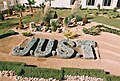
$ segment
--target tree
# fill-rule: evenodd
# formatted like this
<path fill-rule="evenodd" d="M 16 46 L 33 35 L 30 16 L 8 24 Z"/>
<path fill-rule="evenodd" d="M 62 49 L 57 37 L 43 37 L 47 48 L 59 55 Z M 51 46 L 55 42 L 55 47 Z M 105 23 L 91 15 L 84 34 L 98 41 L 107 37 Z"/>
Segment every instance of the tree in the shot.
<path fill-rule="evenodd" d="M 42 13 L 44 13 L 44 9 L 45 7 L 44 3 L 40 4 L 39 3 L 40 9 L 42 9 Z"/>
<path fill-rule="evenodd" d="M 79 1 L 76 0 L 73 5 L 71 10 L 71 14 L 75 14 L 79 12 L 80 8 L 80 6 Z"/>
<path fill-rule="evenodd" d="M 25 8 L 23 5 L 19 4 L 16 4 L 18 5 L 14 8 L 19 12 L 20 12 L 19 17 L 19 28 L 23 28 L 22 15 L 22 11 L 26 9 Z"/>
<path fill-rule="evenodd" d="M 101 8 L 100 4 L 97 5 L 98 11 L 100 11 L 100 6 Z"/>
<path fill-rule="evenodd" d="M 28 4 L 31 10 L 31 13 L 33 13 L 33 10 L 32 5 L 34 5 L 36 3 L 35 0 L 27 0 L 28 2 Z"/>

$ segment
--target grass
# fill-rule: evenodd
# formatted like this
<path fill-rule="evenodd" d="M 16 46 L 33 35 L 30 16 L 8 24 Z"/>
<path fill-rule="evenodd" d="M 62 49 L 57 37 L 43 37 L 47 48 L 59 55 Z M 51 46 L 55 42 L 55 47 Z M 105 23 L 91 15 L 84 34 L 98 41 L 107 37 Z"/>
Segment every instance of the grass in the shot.
<path fill-rule="evenodd" d="M 19 23 L 19 18 L 11 18 L 13 19 L 3 20 L 5 21 L 0 21 L 0 34 L 4 33 L 5 32 L 9 29 L 15 26 L 19 25 L 18 21 Z M 32 21 L 31 19 L 33 19 L 29 16 L 27 16 L 23 18 L 23 22 L 26 23 Z"/>
<path fill-rule="evenodd" d="M 94 16 L 88 15 L 88 19 L 92 19 L 97 22 L 109 25 L 119 28 L 120 28 L 120 20 L 114 18 L 110 19 L 104 18 L 106 17 Z M 4 33 L 5 32 L 9 29 L 13 27 L 18 25 L 19 19 L 20 18 L 12 18 L 14 19 L 3 20 L 5 21 L 0 21 L 0 34 Z M 27 16 L 23 18 L 23 23 L 27 23 L 32 21 L 41 22 L 42 22 L 43 16 L 43 15 L 39 10 L 39 12 L 34 14 L 34 16 Z M 70 15 L 71 11 L 70 9 L 58 9 L 54 10 L 56 11 L 59 17 L 65 17 L 69 15 Z M 82 18 L 86 15 L 84 14 L 88 12 L 87 10 L 80 10 L 79 13 L 79 14 Z M 95 10 L 89 10 L 89 12 L 93 13 Z"/>
<path fill-rule="evenodd" d="M 105 17 L 98 16 L 94 18 L 94 21 L 108 25 L 113 26 L 119 28 L 120 28 L 120 20 L 114 18 L 110 19 L 105 18 Z"/>

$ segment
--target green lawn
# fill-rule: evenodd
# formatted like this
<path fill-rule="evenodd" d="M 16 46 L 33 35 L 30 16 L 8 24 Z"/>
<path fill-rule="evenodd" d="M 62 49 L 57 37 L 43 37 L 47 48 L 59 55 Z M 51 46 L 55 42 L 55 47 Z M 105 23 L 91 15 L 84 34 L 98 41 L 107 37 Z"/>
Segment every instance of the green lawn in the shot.
<path fill-rule="evenodd" d="M 105 24 L 110 25 L 115 27 L 120 28 L 120 20 L 114 18 L 110 19 L 108 19 L 104 17 L 98 16 L 99 17 L 96 17 L 95 16 L 94 21 Z"/>
<path fill-rule="evenodd" d="M 88 15 L 88 19 L 91 19 L 97 22 L 109 25 L 114 26 L 118 28 L 120 28 L 120 20 L 116 19 L 111 18 L 113 19 L 109 19 L 102 17 L 98 16 L 94 16 Z M 3 33 L 9 29 L 17 25 L 18 25 L 19 19 L 20 18 L 15 18 L 13 19 L 6 20 L 4 21 L 0 21 L 0 34 Z M 23 18 L 23 22 L 25 23 L 33 21 L 37 21 L 41 22 L 43 18 L 43 13 L 38 13 L 40 12 L 36 13 L 35 12 L 34 16 L 27 16 Z M 69 9 L 56 9 L 57 13 L 59 17 L 65 17 L 71 14 L 71 10 Z M 87 10 L 80 10 L 79 13 L 80 16 L 83 17 L 85 16 L 85 13 L 87 13 Z M 89 12 L 93 12 L 92 13 L 96 10 L 89 10 Z"/>

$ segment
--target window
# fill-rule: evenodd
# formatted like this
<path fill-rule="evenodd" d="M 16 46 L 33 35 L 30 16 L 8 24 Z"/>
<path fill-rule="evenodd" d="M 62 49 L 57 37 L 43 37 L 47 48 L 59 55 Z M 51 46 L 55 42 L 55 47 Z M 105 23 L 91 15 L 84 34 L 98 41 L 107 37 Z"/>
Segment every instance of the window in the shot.
<path fill-rule="evenodd" d="M 111 2 L 111 0 L 103 0 L 103 6 L 110 6 Z"/>
<path fill-rule="evenodd" d="M 92 5 L 93 6 L 95 2 L 95 0 L 87 0 L 86 5 Z"/>
<path fill-rule="evenodd" d="M 71 0 L 70 5 L 73 5 L 75 1 L 76 0 Z"/>
<path fill-rule="evenodd" d="M 117 5 L 118 8 L 120 8 L 120 0 L 118 0 Z"/>

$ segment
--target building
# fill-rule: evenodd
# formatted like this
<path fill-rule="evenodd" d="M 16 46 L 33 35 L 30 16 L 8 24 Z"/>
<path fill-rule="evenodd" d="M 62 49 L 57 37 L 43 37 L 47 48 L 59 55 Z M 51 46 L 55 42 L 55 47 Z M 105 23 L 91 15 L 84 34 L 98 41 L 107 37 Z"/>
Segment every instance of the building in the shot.
<path fill-rule="evenodd" d="M 108 9 L 114 9 L 112 8 L 116 7 L 120 8 L 120 0 L 78 0 L 81 2 L 82 8 L 87 8 L 96 9 L 98 4 L 100 4 L 101 8 Z M 76 0 L 35 0 L 36 2 L 35 6 L 39 6 L 39 4 L 44 3 L 47 1 L 51 1 L 51 7 L 65 8 L 71 8 L 71 4 L 72 6 L 75 1 Z M 20 0 L 20 3 L 27 3 L 27 0 Z"/>
<path fill-rule="evenodd" d="M 101 8 L 106 9 L 114 9 L 112 8 L 116 7 L 120 8 L 120 0 L 81 0 L 82 8 L 87 8 L 96 9 L 98 4 L 100 4 Z"/>
<path fill-rule="evenodd" d="M 102 10 L 102 8 L 107 9 L 114 9 L 112 8 L 116 7 L 120 8 L 120 0 L 79 0 L 80 4 L 81 2 L 82 8 L 85 8 L 96 9 L 98 4 L 100 4 L 101 8 Z M 35 0 L 36 2 L 34 6 L 39 6 L 39 4 L 46 3 L 44 2 L 51 1 L 51 7 L 64 8 L 72 8 L 70 7 L 74 4 L 75 0 Z M 28 1 L 26 0 L 8 0 L 12 2 L 11 3 L 12 6 L 16 4 L 16 2 L 21 3 L 21 4 L 28 3 Z M 5 10 L 7 8 L 6 3 L 7 0 L 3 0 L 4 8 Z"/>

